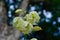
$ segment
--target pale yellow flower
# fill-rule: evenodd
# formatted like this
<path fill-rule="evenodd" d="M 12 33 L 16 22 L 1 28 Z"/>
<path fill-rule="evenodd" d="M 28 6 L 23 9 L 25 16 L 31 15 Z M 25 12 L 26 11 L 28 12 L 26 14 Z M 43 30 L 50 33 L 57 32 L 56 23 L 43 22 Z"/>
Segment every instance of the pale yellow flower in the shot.
<path fill-rule="evenodd" d="M 32 38 L 31 40 L 38 40 L 36 38 Z"/>
<path fill-rule="evenodd" d="M 24 21 L 28 23 L 27 24 L 22 32 L 25 34 L 27 34 L 31 33 L 33 29 L 33 25 L 26 21 Z"/>
<path fill-rule="evenodd" d="M 14 27 L 18 30 L 19 30 L 23 29 L 25 25 L 24 26 L 24 21 L 22 17 L 15 17 L 13 20 L 13 27 Z"/>
<path fill-rule="evenodd" d="M 29 13 L 30 17 L 31 15 L 34 20 L 35 21 L 37 21 L 35 22 L 39 21 L 40 18 L 37 12 L 35 11 L 33 11 Z"/>
<path fill-rule="evenodd" d="M 33 11 L 31 12 L 24 17 L 26 21 L 27 21 L 32 24 L 36 24 L 36 22 L 38 22 L 40 18 L 37 12 L 35 11 Z"/>
<path fill-rule="evenodd" d="M 31 17 L 28 13 L 24 18 L 25 18 L 25 20 L 32 24 L 34 23 L 32 16 Z"/>

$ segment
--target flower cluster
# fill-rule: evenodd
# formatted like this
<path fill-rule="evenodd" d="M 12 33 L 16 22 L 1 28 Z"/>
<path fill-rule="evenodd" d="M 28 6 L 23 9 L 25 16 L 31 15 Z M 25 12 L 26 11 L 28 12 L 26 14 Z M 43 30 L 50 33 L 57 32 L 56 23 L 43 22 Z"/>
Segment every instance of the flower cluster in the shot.
<path fill-rule="evenodd" d="M 27 34 L 29 34 L 33 29 L 36 30 L 36 26 L 34 29 L 33 25 L 37 22 L 38 22 L 40 18 L 37 12 L 35 11 L 34 11 L 30 12 L 30 13 L 23 17 L 15 17 L 13 20 L 13 27 L 18 30 L 22 31 L 22 33 Z M 16 11 L 18 14 L 19 10 Z M 39 26 L 38 29 L 40 30 Z M 22 10 L 20 10 L 20 11 L 21 11 Z"/>

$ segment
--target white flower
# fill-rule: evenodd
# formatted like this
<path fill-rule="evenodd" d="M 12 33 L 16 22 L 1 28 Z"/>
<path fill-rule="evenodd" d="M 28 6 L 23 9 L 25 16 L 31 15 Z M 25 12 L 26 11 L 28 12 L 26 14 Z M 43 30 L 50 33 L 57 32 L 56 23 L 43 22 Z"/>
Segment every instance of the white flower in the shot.
<path fill-rule="evenodd" d="M 36 38 L 32 38 L 31 40 L 38 40 Z"/>

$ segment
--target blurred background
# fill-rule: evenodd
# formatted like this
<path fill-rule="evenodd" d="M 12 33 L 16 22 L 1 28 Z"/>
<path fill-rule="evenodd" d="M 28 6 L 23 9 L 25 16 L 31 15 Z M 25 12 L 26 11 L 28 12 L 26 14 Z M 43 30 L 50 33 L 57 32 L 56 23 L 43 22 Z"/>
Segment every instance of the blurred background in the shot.
<path fill-rule="evenodd" d="M 60 0 L 0 0 L 0 40 L 1 40 L 1 37 L 3 34 L 6 35 L 5 37 L 8 35 L 12 34 L 13 31 L 11 30 L 13 30 L 12 23 L 13 18 L 19 14 L 15 14 L 15 10 L 20 8 L 24 10 L 26 10 L 27 13 L 31 11 L 37 11 L 41 18 L 38 24 L 38 26 L 42 27 L 43 30 L 35 32 L 32 32 L 29 37 L 27 34 L 26 40 L 29 39 L 33 38 L 37 38 L 39 40 L 60 40 Z M 5 29 L 8 28 L 7 30 Z M 9 32 L 6 32 L 7 31 Z"/>

